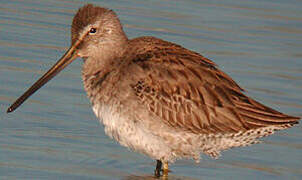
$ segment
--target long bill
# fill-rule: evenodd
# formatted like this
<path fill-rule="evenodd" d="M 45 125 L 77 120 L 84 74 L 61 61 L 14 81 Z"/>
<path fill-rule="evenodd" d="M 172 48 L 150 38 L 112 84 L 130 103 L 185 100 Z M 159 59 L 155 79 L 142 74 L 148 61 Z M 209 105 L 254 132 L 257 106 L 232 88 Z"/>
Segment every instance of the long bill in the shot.
<path fill-rule="evenodd" d="M 56 64 L 52 67 L 38 80 L 21 96 L 7 109 L 7 113 L 13 112 L 16 109 L 27 99 L 34 93 L 50 80 L 55 76 L 68 65 L 75 59 L 78 57 L 77 52 L 76 54 L 76 49 L 78 42 L 75 43 L 75 44 L 70 47 L 66 53 L 62 56 L 60 60 L 56 62 Z"/>

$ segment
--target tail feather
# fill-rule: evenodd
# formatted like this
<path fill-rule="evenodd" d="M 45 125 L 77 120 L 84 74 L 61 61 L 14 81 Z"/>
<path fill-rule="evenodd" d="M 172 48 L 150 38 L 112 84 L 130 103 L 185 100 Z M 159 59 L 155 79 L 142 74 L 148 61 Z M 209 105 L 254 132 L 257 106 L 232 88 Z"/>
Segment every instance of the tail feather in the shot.
<path fill-rule="evenodd" d="M 259 127 L 261 128 L 251 129 L 250 130 L 243 132 L 241 131 L 236 133 L 222 134 L 221 134 L 202 136 L 203 139 L 200 141 L 207 142 L 202 144 L 201 148 L 203 152 L 211 157 L 216 159 L 220 156 L 220 152 L 231 148 L 248 146 L 257 143 L 258 143 L 262 142 L 258 139 L 260 138 L 268 136 L 274 134 L 275 131 L 281 130 L 292 127 L 293 125 L 299 123 L 297 122 L 292 122 L 286 124 L 273 126 Z"/>
<path fill-rule="evenodd" d="M 241 99 L 240 101 L 236 101 L 235 103 L 237 110 L 237 111 L 244 121 L 245 122 L 256 127 L 264 127 L 274 125 L 293 124 L 298 123 L 299 117 L 292 116 L 284 114 L 266 106 L 246 96 L 244 98 L 246 99 Z M 248 129 L 253 129 L 252 127 Z"/>

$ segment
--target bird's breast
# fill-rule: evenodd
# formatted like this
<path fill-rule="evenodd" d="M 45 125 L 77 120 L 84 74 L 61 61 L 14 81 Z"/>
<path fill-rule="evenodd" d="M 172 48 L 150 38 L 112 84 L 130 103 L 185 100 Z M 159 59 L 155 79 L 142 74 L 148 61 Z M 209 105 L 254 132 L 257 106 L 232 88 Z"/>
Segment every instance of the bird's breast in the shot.
<path fill-rule="evenodd" d="M 133 150 L 147 155 L 155 159 L 159 159 L 170 156 L 170 150 L 164 142 L 158 137 L 143 127 L 142 124 L 138 123 L 133 117 L 126 115 L 127 113 L 122 111 L 119 107 L 117 107 L 118 103 L 116 104 L 93 104 L 93 110 L 96 115 L 100 121 L 104 126 L 105 133 L 110 137 L 115 139 L 117 141 L 123 146 L 127 147 Z"/>

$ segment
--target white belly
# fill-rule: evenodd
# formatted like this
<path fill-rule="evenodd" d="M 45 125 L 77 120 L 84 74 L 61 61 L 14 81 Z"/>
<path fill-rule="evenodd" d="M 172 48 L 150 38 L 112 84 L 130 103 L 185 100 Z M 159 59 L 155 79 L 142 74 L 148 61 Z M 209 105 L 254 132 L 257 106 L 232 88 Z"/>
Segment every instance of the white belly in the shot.
<path fill-rule="evenodd" d="M 170 149 L 164 142 L 160 137 L 156 136 L 146 128 L 143 125 L 140 120 L 134 121 L 136 120 L 129 118 L 131 117 L 123 114 L 127 114 L 119 111 L 115 106 L 95 104 L 93 107 L 93 111 L 99 119 L 104 125 L 106 134 L 117 141 L 122 145 L 127 147 L 133 150 L 147 155 L 154 159 L 158 159 L 167 160 L 172 158 Z"/>

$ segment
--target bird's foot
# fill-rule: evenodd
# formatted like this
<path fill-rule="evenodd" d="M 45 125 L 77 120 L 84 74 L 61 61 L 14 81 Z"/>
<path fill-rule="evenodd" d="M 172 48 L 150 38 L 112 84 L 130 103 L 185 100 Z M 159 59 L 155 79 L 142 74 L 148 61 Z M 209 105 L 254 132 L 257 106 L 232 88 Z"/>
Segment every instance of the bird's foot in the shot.
<path fill-rule="evenodd" d="M 162 172 L 162 176 L 164 179 L 168 177 L 168 173 L 171 172 L 168 168 L 168 163 L 166 162 L 163 163 L 159 160 L 157 160 L 156 168 L 154 172 L 155 177 L 159 178 L 161 176 L 161 172 Z M 163 170 L 162 167 L 162 163 L 163 165 Z"/>

